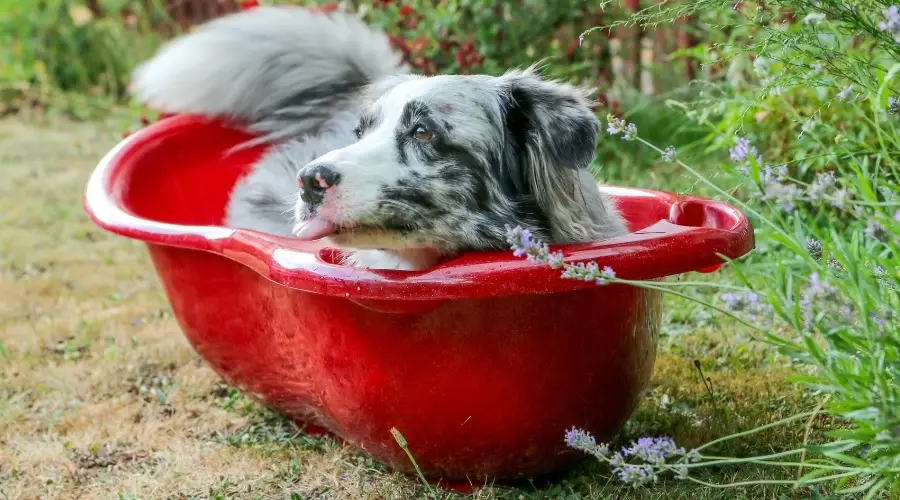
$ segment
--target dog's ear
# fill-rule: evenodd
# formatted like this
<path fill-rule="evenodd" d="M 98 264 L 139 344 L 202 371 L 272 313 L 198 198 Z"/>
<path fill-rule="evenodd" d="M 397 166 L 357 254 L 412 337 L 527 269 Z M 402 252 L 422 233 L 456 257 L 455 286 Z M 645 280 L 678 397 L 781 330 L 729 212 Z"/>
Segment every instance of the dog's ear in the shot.
<path fill-rule="evenodd" d="M 588 91 L 569 85 L 541 78 L 532 67 L 524 71 L 515 71 L 500 77 L 506 118 L 507 137 L 504 161 L 507 171 L 524 196 L 533 198 L 546 217 L 553 243 L 565 243 L 594 240 L 622 233 L 624 226 L 611 204 L 599 191 L 595 181 L 587 170 L 595 156 L 595 146 L 600 130 L 600 122 L 591 110 Z"/>
<path fill-rule="evenodd" d="M 551 163 L 555 166 L 579 170 L 587 168 L 594 160 L 596 143 L 600 130 L 600 122 L 592 111 L 588 90 L 562 83 L 543 79 L 532 66 L 524 71 L 512 71 L 501 77 L 508 89 L 507 110 L 507 127 L 516 138 L 520 146 L 536 157 Z"/>

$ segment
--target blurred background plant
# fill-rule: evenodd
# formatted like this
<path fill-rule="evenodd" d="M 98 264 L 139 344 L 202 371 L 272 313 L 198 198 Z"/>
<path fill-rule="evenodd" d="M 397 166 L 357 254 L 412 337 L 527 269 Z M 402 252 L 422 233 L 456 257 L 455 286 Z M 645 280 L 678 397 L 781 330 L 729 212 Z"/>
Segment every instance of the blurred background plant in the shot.
<path fill-rule="evenodd" d="M 129 73 L 136 62 L 152 53 L 159 42 L 163 27 L 172 25 L 158 0 L 108 0 L 85 3 L 62 0 L 38 0 L 31 2 L 0 0 L 0 116 L 25 110 L 58 110 L 79 118 L 87 118 L 126 98 Z"/>

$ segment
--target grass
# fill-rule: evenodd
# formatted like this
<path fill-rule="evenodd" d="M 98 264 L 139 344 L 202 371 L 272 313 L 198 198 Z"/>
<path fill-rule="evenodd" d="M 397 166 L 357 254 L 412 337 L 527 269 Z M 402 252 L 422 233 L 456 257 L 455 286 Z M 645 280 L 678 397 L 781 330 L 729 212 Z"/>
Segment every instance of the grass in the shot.
<path fill-rule="evenodd" d="M 0 120 L 0 297 L 0 498 L 185 498 L 396 499 L 419 498 L 428 492 L 412 477 L 393 473 L 362 454 L 328 439 L 311 438 L 298 433 L 288 422 L 229 388 L 199 360 L 179 331 L 141 244 L 100 231 L 83 216 L 80 201 L 85 183 L 97 160 L 118 140 L 122 122 L 118 117 L 103 123 L 76 123 L 57 118 L 34 117 Z M 784 381 L 793 369 L 736 326 L 682 300 L 668 299 L 662 343 L 651 390 L 620 436 L 623 441 L 640 436 L 666 434 L 688 447 L 812 409 L 818 400 Z M 599 499 L 603 498 L 728 499 L 815 498 L 818 493 L 764 485 L 720 491 L 669 479 L 641 492 L 619 484 L 604 468 L 587 461 L 581 468 L 555 481 L 516 488 L 490 487 L 477 490 L 473 499 Z M 804 425 L 772 429 L 747 439 L 726 443 L 715 452 L 739 457 L 788 449 L 807 440 L 814 443 L 832 423 L 818 416 Z M 702 472 L 701 479 L 719 482 L 783 478 L 796 470 L 770 470 L 744 465 Z"/>

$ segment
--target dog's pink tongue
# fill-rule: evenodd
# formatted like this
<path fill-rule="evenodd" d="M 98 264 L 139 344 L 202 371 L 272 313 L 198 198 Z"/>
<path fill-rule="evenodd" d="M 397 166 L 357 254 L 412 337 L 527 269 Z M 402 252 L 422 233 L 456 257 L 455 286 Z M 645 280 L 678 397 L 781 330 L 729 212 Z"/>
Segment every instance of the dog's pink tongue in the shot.
<path fill-rule="evenodd" d="M 304 222 L 302 226 L 298 226 L 294 233 L 295 237 L 301 240 L 308 241 L 316 240 L 331 235 L 337 231 L 337 226 L 318 216 L 315 216 Z"/>

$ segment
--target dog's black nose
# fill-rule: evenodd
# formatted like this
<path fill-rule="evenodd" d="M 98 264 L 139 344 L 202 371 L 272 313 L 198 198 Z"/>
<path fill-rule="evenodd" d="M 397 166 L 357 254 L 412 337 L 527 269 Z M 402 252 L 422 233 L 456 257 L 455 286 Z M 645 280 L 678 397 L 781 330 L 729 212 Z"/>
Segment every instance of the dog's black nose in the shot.
<path fill-rule="evenodd" d="M 297 177 L 299 186 L 301 190 L 300 198 L 305 202 L 311 204 L 315 204 L 320 203 L 327 189 L 340 183 L 341 176 L 331 166 L 319 164 L 305 167 L 298 172 Z"/>

